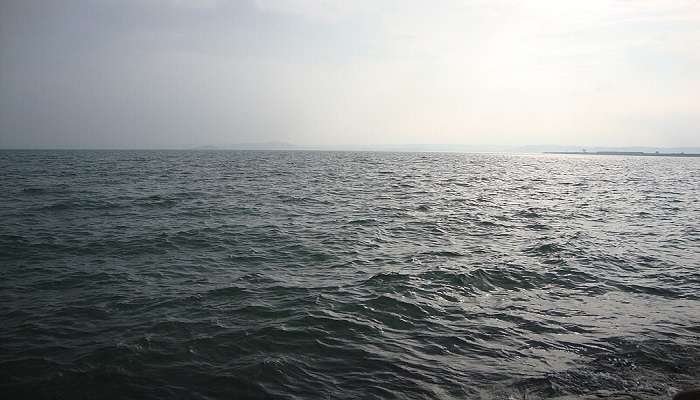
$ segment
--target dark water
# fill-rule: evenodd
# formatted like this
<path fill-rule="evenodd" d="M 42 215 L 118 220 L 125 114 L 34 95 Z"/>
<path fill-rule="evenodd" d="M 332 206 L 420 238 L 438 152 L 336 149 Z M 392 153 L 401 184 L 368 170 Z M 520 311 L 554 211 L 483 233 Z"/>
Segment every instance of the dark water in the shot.
<path fill-rule="evenodd" d="M 599 390 L 628 391 L 663 398 L 700 380 L 700 159 L 571 156 L 298 152 L 138 152 L 0 151 L 0 391 L 4 398 L 149 398 L 446 399 L 537 398 Z"/>

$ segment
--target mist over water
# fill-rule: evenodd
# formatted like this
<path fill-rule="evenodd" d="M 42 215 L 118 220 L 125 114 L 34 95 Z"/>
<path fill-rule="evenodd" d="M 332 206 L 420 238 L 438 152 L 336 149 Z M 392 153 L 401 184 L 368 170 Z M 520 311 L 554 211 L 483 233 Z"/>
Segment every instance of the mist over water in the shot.
<path fill-rule="evenodd" d="M 604 390 L 636 393 L 658 399 L 700 381 L 700 159 L 687 158 L 427 153 L 173 151 L 1 151 L 0 156 L 0 391 L 12 398 L 213 398 L 346 399 L 369 398 L 446 399 L 544 398 Z"/>

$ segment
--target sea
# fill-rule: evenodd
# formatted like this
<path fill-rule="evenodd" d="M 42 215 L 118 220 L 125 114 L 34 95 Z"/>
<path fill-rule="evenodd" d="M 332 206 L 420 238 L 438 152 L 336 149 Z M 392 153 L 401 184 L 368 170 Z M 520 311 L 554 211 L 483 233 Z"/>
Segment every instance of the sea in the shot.
<path fill-rule="evenodd" d="M 537 399 L 596 393 L 632 393 L 644 398 L 669 399 L 676 391 L 700 385 L 700 158 L 583 155 L 280 151 L 23 151 L 0 151 L 0 397 L 7 399 Z"/>

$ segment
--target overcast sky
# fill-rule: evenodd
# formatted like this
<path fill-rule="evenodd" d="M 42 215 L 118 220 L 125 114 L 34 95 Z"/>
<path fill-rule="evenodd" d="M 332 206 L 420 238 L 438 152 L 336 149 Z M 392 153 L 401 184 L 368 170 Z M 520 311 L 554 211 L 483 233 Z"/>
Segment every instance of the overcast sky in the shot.
<path fill-rule="evenodd" d="M 0 0 L 0 147 L 38 147 L 161 148 L 249 142 L 284 141 L 304 145 L 373 145 L 430 143 L 461 144 L 567 144 L 601 146 L 700 146 L 700 1 L 669 0 L 587 1 L 423 0 L 257 0 L 82 0 L 70 1 Z"/>

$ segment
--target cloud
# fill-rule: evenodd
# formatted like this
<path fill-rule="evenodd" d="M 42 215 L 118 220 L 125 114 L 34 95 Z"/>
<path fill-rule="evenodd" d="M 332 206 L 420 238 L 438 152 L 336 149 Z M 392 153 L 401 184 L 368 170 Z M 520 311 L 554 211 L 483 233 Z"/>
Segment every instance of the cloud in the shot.
<path fill-rule="evenodd" d="M 445 0 L 430 5 L 417 1 L 316 1 L 294 0 L 206 1 L 182 0 L 41 2 L 28 0 L 4 2 L 0 14 L 0 145 L 51 144 L 106 146 L 179 146 L 225 142 L 283 140 L 300 143 L 414 143 L 418 142 L 524 144 L 529 143 L 648 144 L 665 143 L 671 136 L 677 145 L 698 145 L 699 135 L 692 133 L 693 115 L 700 115 L 700 3 L 692 1 L 469 1 Z M 637 143 L 643 130 L 645 143 Z"/>

